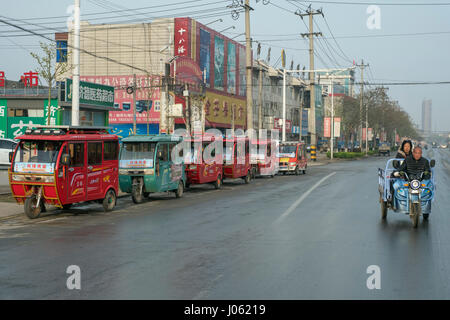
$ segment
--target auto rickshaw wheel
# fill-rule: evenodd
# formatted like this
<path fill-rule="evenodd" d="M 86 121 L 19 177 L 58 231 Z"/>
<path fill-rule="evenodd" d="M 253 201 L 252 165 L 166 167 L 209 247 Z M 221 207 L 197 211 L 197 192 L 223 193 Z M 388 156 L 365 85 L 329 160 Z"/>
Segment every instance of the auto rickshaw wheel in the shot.
<path fill-rule="evenodd" d="M 31 195 L 30 197 L 26 198 L 24 205 L 24 210 L 26 215 L 31 219 L 35 219 L 39 217 L 41 213 L 42 205 L 42 201 L 40 206 L 38 207 L 36 206 L 37 202 L 37 196 L 35 195 Z M 43 199 L 40 200 L 43 201 Z"/>
<path fill-rule="evenodd" d="M 381 216 L 383 220 L 385 220 L 387 216 L 387 202 L 384 201 L 380 195 L 381 212 Z"/>
<path fill-rule="evenodd" d="M 177 198 L 181 198 L 183 194 L 184 190 L 183 183 L 184 182 L 180 181 L 177 189 L 175 193 L 176 197 Z"/>
<path fill-rule="evenodd" d="M 222 187 L 222 179 L 220 175 L 216 178 L 218 179 L 214 182 L 214 185 L 215 189 L 221 189 Z"/>
<path fill-rule="evenodd" d="M 143 192 L 143 194 L 145 198 L 149 198 L 150 194 L 150 192 Z"/>
<path fill-rule="evenodd" d="M 65 204 L 61 207 L 65 210 L 67 210 L 71 208 L 73 204 L 69 203 L 70 204 Z"/>
<path fill-rule="evenodd" d="M 106 195 L 102 202 L 103 207 L 105 212 L 107 212 L 112 211 L 116 204 L 116 195 L 114 191 L 115 190 L 110 189 L 106 194 Z"/>
<path fill-rule="evenodd" d="M 423 219 L 426 221 L 428 221 L 429 217 L 429 214 L 423 214 Z"/>
<path fill-rule="evenodd" d="M 133 185 L 132 190 L 132 201 L 136 204 L 138 204 L 142 202 L 144 196 L 140 185 Z"/>

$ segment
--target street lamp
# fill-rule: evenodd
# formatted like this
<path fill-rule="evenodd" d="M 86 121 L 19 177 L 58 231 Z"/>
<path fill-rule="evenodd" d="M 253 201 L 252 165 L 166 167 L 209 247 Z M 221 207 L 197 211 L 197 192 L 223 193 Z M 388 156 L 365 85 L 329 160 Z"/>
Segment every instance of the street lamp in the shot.
<path fill-rule="evenodd" d="M 230 29 L 235 29 L 235 26 L 231 26 L 219 32 L 220 33 L 222 33 Z"/>
<path fill-rule="evenodd" d="M 207 26 L 216 22 L 223 22 L 223 19 L 220 18 L 220 19 L 215 20 L 204 25 Z"/>

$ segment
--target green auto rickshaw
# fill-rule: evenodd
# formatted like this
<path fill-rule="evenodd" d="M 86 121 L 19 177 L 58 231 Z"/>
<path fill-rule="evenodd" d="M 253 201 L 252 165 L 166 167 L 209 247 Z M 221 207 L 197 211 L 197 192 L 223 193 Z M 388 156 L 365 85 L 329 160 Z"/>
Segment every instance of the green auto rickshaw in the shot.
<path fill-rule="evenodd" d="M 119 158 L 119 183 L 120 189 L 124 192 L 131 193 L 132 199 L 134 203 L 141 203 L 145 197 L 149 197 L 150 193 L 174 191 L 177 198 L 182 197 L 186 181 L 184 162 L 177 164 L 171 159 L 172 150 L 177 144 L 181 142 L 181 138 L 170 135 L 134 135 L 122 139 L 122 146 Z"/>

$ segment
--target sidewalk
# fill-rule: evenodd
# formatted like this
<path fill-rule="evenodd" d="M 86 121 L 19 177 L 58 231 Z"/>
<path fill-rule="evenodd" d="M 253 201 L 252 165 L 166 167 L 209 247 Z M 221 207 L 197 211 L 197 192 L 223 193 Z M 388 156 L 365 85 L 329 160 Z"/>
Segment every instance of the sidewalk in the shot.
<path fill-rule="evenodd" d="M 19 215 L 24 214 L 23 208 L 24 207 L 14 202 L 0 202 L 0 224 L 2 222 L 1 221 Z"/>

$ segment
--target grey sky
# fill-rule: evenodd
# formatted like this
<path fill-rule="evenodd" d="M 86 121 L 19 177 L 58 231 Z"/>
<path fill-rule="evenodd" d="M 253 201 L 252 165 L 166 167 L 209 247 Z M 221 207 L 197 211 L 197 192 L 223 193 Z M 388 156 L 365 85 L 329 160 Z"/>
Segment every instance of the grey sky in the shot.
<path fill-rule="evenodd" d="M 382 82 L 391 82 L 395 80 L 420 81 L 443 81 L 450 80 L 450 19 L 450 5 L 444 6 L 387 6 L 381 5 L 381 29 L 367 29 L 366 22 L 369 16 L 366 12 L 368 5 L 316 3 L 313 0 L 313 9 L 322 8 L 329 25 L 338 42 L 348 57 L 360 63 L 361 59 L 370 64 L 369 81 Z M 255 9 L 251 14 L 251 29 L 254 39 L 262 42 L 262 57 L 266 57 L 268 46 L 272 47 L 271 63 L 279 58 L 282 46 L 286 47 L 288 67 L 292 58 L 295 65 L 309 66 L 308 43 L 299 36 L 292 35 L 308 32 L 300 18 L 289 11 L 295 12 L 297 3 L 301 9 L 306 2 L 290 2 L 283 0 L 271 0 L 272 4 L 265 5 L 260 1 L 251 0 L 251 6 Z M 450 90 L 450 85 L 428 85 L 426 86 L 390 86 L 390 95 L 399 102 L 402 107 L 410 113 L 416 123 L 421 124 L 421 105 L 424 98 L 433 99 L 433 130 L 450 130 L 450 110 L 447 95 Z M 41 39 L 34 37 L 23 37 L 9 38 L 1 37 L 9 28 L 0 25 L 0 70 L 5 71 L 8 79 L 19 79 L 22 73 L 36 68 L 27 50 L 34 51 L 39 50 L 35 47 Z M 26 0 L 12 1 L 2 0 L 2 16 L 20 19 L 69 15 L 65 11 L 74 2 L 69 0 L 37 1 Z M 123 6 L 130 8 L 137 8 L 182 2 L 182 0 L 151 1 L 145 0 L 125 1 L 113 0 L 81 0 L 81 14 L 93 13 L 118 10 Z M 233 25 L 237 28 L 224 33 L 230 37 L 244 32 L 244 16 L 242 13 L 237 21 L 233 20 L 230 15 L 223 15 L 223 22 L 216 22 L 210 26 L 219 31 Z M 384 35 L 425 32 L 449 32 L 445 34 L 410 36 L 352 38 L 338 38 L 343 36 Z M 330 34 L 322 16 L 314 16 L 317 24 L 325 37 L 329 38 Z M 426 0 L 377 0 L 376 3 L 426 3 L 431 2 Z M 216 2 L 211 0 L 175 6 L 174 13 L 191 11 L 197 9 L 179 9 L 189 5 Z M 319 54 L 329 67 L 336 67 L 322 51 L 320 47 L 316 47 Z M 231 4 L 232 0 L 224 0 L 222 4 L 209 5 L 210 9 Z M 197 19 L 204 24 L 219 18 Z M 347 62 L 340 58 L 333 52 L 340 64 L 348 66 Z M 360 0 L 355 1 L 332 0 L 328 2 L 369 2 Z M 150 12 L 164 8 L 142 10 L 149 16 L 153 16 Z M 316 67 L 326 67 L 321 61 L 316 58 Z M 450 0 L 437 0 L 432 3 L 450 3 Z M 329 43 L 338 50 L 333 40 L 329 39 Z M 118 15 L 113 21 L 125 20 Z M 35 23 L 47 22 L 50 20 L 39 20 Z M 242 35 L 235 40 L 245 40 Z M 279 9 L 273 3 L 288 10 Z M 165 12 L 154 15 L 171 14 Z M 291 36 L 282 37 L 283 33 Z"/>

